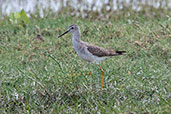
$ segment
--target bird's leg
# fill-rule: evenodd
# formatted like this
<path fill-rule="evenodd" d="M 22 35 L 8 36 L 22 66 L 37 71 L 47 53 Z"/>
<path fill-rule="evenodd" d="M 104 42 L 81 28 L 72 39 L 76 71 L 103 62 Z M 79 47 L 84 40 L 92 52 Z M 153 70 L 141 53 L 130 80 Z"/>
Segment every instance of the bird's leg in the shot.
<path fill-rule="evenodd" d="M 90 66 L 90 62 L 89 64 L 89 74 L 87 75 L 91 75 Z"/>
<path fill-rule="evenodd" d="M 101 88 L 103 88 L 104 76 L 104 72 L 101 66 L 99 64 L 100 69 L 102 73 L 102 81 Z"/>

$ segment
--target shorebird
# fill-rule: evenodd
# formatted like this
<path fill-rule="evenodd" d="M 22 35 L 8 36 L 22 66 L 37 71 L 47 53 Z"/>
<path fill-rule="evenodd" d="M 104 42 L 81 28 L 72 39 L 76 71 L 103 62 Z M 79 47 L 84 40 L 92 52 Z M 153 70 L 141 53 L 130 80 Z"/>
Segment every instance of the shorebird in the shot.
<path fill-rule="evenodd" d="M 71 24 L 73 25 L 70 25 L 68 29 L 62 34 L 57 37 L 59 38 L 66 34 L 70 32 L 72 33 L 72 43 L 76 52 L 81 58 L 89 63 L 89 75 L 91 75 L 90 67 L 90 63 L 94 63 L 98 64 L 99 67 L 102 73 L 101 88 L 103 88 L 104 76 L 104 72 L 102 68 L 99 64 L 99 62 L 105 59 L 105 58 L 109 58 L 109 57 L 121 55 L 125 53 L 125 51 L 121 51 L 107 50 L 101 47 L 99 47 L 95 45 L 90 44 L 81 40 L 81 35 L 79 26 L 75 24 Z"/>

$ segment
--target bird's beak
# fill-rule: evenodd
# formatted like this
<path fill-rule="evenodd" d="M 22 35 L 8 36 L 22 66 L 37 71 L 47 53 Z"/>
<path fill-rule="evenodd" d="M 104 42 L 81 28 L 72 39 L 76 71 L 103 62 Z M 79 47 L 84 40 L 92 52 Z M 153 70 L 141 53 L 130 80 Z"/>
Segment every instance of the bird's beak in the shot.
<path fill-rule="evenodd" d="M 70 31 L 70 29 L 69 29 L 62 34 L 57 37 L 58 38 L 62 37 L 64 35 Z"/>

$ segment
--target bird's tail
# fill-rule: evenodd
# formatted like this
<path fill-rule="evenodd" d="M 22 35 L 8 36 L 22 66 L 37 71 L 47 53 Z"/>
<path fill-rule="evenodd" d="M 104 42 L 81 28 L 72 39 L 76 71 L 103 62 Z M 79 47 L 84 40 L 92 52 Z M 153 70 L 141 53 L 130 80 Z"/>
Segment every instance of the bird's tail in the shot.
<path fill-rule="evenodd" d="M 125 51 L 116 51 L 116 54 L 121 55 L 125 54 L 127 52 Z"/>
<path fill-rule="evenodd" d="M 110 52 L 109 55 L 110 56 L 115 56 L 122 55 L 126 53 L 126 51 L 108 51 Z"/>

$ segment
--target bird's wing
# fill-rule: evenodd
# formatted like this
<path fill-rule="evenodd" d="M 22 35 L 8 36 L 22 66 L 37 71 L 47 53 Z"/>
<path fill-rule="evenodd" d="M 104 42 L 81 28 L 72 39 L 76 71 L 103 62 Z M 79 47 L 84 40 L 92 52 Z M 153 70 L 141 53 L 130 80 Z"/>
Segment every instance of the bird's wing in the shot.
<path fill-rule="evenodd" d="M 124 51 L 116 51 L 109 49 L 111 50 L 107 50 L 101 47 L 99 47 L 95 45 L 89 44 L 85 42 L 84 44 L 86 45 L 88 51 L 94 55 L 100 57 L 114 56 L 121 55 L 127 52 Z"/>
<path fill-rule="evenodd" d="M 109 56 L 110 54 L 111 53 L 107 50 L 105 50 L 105 49 L 94 45 L 88 44 L 86 44 L 87 48 L 88 51 L 94 55 L 100 57 Z"/>

